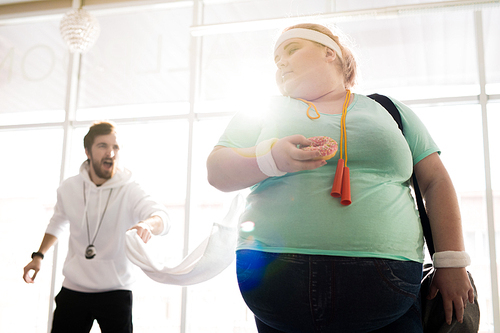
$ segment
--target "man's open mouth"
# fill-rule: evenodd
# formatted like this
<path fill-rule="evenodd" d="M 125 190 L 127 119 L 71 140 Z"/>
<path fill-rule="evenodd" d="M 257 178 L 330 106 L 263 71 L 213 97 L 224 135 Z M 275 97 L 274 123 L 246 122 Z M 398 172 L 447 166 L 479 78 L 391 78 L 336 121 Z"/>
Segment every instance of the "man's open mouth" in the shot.
<path fill-rule="evenodd" d="M 107 168 L 112 168 L 113 166 L 113 161 L 111 160 L 106 160 L 102 162 L 103 166 Z"/>

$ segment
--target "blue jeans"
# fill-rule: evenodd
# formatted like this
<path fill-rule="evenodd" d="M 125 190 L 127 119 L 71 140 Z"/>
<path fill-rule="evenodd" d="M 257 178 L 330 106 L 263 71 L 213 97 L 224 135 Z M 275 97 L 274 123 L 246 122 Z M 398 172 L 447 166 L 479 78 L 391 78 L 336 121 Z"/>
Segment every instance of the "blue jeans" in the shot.
<path fill-rule="evenodd" d="M 270 253 L 248 250 L 238 250 L 237 255 L 237 276 L 241 293 L 246 303 L 255 316 L 259 333 L 278 332 L 294 333 L 321 332 L 387 332 L 422 333 L 419 292 L 422 275 L 422 264 L 408 261 L 401 261 L 372 258 L 358 258 L 312 255 Z"/>

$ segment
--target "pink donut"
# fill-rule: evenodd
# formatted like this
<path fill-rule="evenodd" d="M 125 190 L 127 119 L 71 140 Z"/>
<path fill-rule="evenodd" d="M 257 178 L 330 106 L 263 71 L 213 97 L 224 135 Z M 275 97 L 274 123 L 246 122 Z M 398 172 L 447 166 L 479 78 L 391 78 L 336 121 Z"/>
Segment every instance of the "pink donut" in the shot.
<path fill-rule="evenodd" d="M 309 146 L 301 149 L 308 151 L 319 151 L 321 155 L 314 160 L 322 159 L 327 160 L 333 157 L 336 153 L 338 149 L 337 142 L 331 138 L 326 136 L 314 136 L 307 139 L 313 143 Z"/>

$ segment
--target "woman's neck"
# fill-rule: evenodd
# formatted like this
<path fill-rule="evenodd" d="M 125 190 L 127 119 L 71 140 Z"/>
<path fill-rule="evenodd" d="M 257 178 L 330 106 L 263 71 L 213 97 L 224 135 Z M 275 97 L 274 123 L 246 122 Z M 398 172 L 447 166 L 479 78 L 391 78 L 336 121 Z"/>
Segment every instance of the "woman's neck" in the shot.
<path fill-rule="evenodd" d="M 345 99 L 347 93 L 345 89 L 343 90 L 333 90 L 313 100 L 309 100 L 315 105 L 317 109 L 320 113 L 329 114 L 341 114 Z M 352 96 L 351 98 L 350 104 L 352 101 Z"/>

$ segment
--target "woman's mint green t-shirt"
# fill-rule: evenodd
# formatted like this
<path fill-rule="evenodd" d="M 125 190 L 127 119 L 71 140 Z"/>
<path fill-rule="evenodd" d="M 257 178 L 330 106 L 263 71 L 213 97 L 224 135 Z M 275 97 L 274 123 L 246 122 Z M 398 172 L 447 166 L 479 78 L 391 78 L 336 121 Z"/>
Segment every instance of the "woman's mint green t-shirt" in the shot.
<path fill-rule="evenodd" d="M 330 195 L 339 156 L 339 152 L 324 166 L 314 170 L 289 173 L 281 177 L 270 177 L 252 187 L 247 199 L 246 208 L 240 219 L 241 227 L 239 232 L 238 249 L 250 249 L 270 252 L 362 257 L 373 257 L 423 262 L 423 236 L 418 214 L 409 186 L 409 181 L 415 164 L 429 155 L 439 151 L 422 122 L 406 105 L 394 100 L 401 114 L 405 135 L 403 136 L 392 116 L 380 105 L 366 96 L 354 94 L 354 99 L 347 111 L 346 123 L 347 135 L 347 165 L 350 171 L 352 205 L 342 206 L 339 199 Z M 340 114 L 322 114 L 319 119 L 309 119 L 306 113 L 307 103 L 287 97 L 277 97 L 266 104 L 262 103 L 261 117 L 255 117 L 247 112 L 236 113 L 217 145 L 240 148 L 251 147 L 265 140 L 299 134 L 309 137 L 316 136 L 328 136 L 340 143 Z"/>

